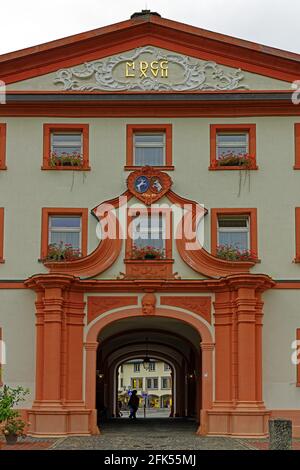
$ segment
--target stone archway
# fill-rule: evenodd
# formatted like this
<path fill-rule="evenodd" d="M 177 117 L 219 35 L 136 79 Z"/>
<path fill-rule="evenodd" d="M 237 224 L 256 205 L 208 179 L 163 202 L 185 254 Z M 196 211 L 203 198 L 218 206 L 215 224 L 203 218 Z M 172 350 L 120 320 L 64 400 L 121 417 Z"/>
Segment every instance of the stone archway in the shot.
<path fill-rule="evenodd" d="M 211 409 L 213 400 L 213 353 L 214 345 L 210 331 L 201 317 L 191 312 L 182 313 L 182 311 L 171 308 L 157 308 L 155 314 L 155 318 L 172 319 L 189 325 L 199 334 L 199 349 L 201 349 L 201 395 L 202 399 L 201 410 L 199 433 L 204 433 L 206 428 L 205 418 L 207 410 Z M 145 318 L 141 308 L 131 308 L 112 312 L 106 312 L 99 316 L 93 323 L 87 333 L 85 342 L 86 360 L 86 365 L 85 400 L 86 408 L 95 409 L 96 397 L 96 357 L 99 333 L 106 327 L 125 318 Z M 96 421 L 92 427 L 96 432 Z"/>

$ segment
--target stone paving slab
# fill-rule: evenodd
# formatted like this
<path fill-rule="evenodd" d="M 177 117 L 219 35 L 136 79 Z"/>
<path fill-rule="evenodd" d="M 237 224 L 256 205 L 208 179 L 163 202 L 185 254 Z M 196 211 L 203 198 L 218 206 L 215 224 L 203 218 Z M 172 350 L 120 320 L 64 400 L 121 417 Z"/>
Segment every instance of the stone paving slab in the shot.
<path fill-rule="evenodd" d="M 204 437 L 195 435 L 197 428 L 194 422 L 173 419 L 169 420 L 157 420 L 155 419 L 130 421 L 121 419 L 106 423 L 101 426 L 101 435 L 88 437 L 68 437 L 61 440 L 52 446 L 52 450 L 249 450 L 249 446 L 247 446 L 238 440 L 225 437 Z"/>

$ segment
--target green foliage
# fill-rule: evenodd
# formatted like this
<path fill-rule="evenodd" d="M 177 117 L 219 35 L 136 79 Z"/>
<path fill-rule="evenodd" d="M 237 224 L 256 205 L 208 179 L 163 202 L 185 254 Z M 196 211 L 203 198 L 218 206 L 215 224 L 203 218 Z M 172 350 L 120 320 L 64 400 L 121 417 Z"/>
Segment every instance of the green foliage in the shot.
<path fill-rule="evenodd" d="M 6 435 L 10 434 L 23 435 L 26 424 L 20 417 L 19 411 L 15 410 L 15 406 L 24 401 L 30 390 L 24 388 L 20 386 L 14 388 L 4 385 L 0 390 L 0 429 L 2 433 Z"/>

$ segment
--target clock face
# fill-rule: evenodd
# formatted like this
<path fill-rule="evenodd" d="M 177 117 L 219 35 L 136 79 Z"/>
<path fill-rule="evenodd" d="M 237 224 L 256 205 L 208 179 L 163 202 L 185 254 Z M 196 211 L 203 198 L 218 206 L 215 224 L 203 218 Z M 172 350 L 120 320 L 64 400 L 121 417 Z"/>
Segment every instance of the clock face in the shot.
<path fill-rule="evenodd" d="M 137 177 L 134 183 L 135 190 L 139 193 L 144 193 L 149 189 L 150 183 L 148 178 L 144 176 L 141 176 Z"/>

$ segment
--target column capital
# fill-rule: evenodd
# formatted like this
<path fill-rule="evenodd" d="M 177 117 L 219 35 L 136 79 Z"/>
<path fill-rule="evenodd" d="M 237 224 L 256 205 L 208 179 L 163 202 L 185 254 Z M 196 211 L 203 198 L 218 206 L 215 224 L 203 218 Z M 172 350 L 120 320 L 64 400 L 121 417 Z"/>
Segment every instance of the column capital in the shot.
<path fill-rule="evenodd" d="M 204 351 L 213 351 L 215 347 L 215 343 L 205 343 L 201 342 L 200 345 L 201 350 Z"/>
<path fill-rule="evenodd" d="M 35 275 L 26 280 L 24 283 L 27 287 L 32 289 L 36 291 L 39 291 L 47 289 L 59 288 L 64 289 L 74 282 L 77 279 L 72 275 L 62 274 L 56 273 L 58 274 L 41 274 Z"/>
<path fill-rule="evenodd" d="M 86 342 L 84 343 L 84 347 L 86 351 L 96 351 L 99 345 L 99 342 L 95 341 L 97 342 L 92 341 L 90 342 Z"/>

